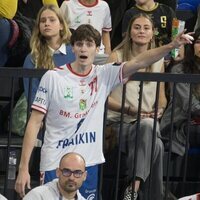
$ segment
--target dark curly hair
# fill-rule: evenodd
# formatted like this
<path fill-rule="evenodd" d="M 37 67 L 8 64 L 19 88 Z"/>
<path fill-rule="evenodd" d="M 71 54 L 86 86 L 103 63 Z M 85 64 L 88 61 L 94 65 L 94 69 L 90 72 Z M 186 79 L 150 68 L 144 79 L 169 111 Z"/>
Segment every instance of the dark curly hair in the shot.
<path fill-rule="evenodd" d="M 99 32 L 100 31 L 98 31 L 92 26 L 88 24 L 82 24 L 84 25 L 80 25 L 77 29 L 73 31 L 70 41 L 71 45 L 74 46 L 74 43 L 78 41 L 84 41 L 82 40 L 90 41 L 90 42 L 94 41 L 97 47 L 99 47 L 101 43 L 101 36 Z"/>

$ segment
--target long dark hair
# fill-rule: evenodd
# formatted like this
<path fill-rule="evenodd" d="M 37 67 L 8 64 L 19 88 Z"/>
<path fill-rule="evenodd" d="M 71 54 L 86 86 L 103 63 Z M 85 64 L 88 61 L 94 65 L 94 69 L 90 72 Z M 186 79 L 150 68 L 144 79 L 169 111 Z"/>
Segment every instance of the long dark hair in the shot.
<path fill-rule="evenodd" d="M 197 59 L 199 59 L 196 55 L 195 57 L 194 51 L 194 47 L 195 43 L 199 38 L 200 40 L 200 28 L 198 28 L 195 32 L 193 36 L 194 38 L 194 40 L 192 44 L 189 44 L 185 46 L 185 53 L 183 63 L 183 69 L 184 73 L 185 73 L 196 74 L 194 73 L 198 74 L 200 73 L 200 69 L 198 68 Z M 200 66 L 200 63 L 199 64 Z"/>
<path fill-rule="evenodd" d="M 196 41 L 200 39 L 200 28 L 198 28 L 195 32 L 193 36 L 194 38 L 194 40 L 192 44 L 188 44 L 185 48 L 185 54 L 183 62 L 183 72 L 189 74 L 200 74 L 200 70 L 199 65 L 200 67 L 200 61 L 199 63 L 200 58 L 195 55 L 194 46 L 196 42 Z M 193 95 L 198 99 L 200 100 L 200 84 L 193 84 L 192 91 Z"/>

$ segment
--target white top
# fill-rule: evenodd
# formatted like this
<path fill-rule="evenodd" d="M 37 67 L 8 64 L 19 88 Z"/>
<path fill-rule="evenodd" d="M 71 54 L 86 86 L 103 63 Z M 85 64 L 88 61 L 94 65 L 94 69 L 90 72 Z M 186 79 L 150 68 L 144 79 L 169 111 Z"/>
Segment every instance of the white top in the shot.
<path fill-rule="evenodd" d="M 50 70 L 42 77 L 32 108 L 42 112 L 46 114 L 46 128 L 44 140 L 44 143 L 41 150 L 41 160 L 40 167 L 41 171 L 46 171 L 55 169 L 59 166 L 59 161 L 63 155 L 69 152 L 76 152 L 82 155 L 86 161 L 86 166 L 91 166 L 105 162 L 104 159 L 102 148 L 103 116 L 104 118 L 104 105 L 108 95 L 113 88 L 122 81 L 122 68 L 123 64 L 120 65 L 109 64 L 105 65 L 93 66 L 88 75 L 82 76 L 71 71 L 71 65 L 65 65 L 56 70 Z"/>
<path fill-rule="evenodd" d="M 6 198 L 2 195 L 0 193 L 0 200 L 7 200 L 7 198 Z"/>
<path fill-rule="evenodd" d="M 65 199 L 60 193 L 58 189 L 57 183 L 58 185 L 58 179 L 54 179 L 54 180 L 44 185 L 40 186 L 37 187 L 33 189 L 24 196 L 23 200 L 65 200 Z M 75 200 L 86 200 L 79 192 L 78 190 L 77 192 L 77 199 Z"/>
<path fill-rule="evenodd" d="M 200 196 L 200 193 L 198 193 L 193 195 L 192 195 L 180 198 L 179 200 L 198 200 Z"/>
<path fill-rule="evenodd" d="M 156 91 L 157 83 L 152 81 L 153 82 L 144 82 L 143 86 L 142 101 L 142 106 L 141 108 L 143 112 L 151 112 L 155 109 L 154 108 L 156 97 Z M 126 85 L 126 89 L 125 106 L 131 106 L 138 109 L 139 101 L 140 81 L 128 81 Z M 122 100 L 123 86 L 120 85 L 112 91 L 111 96 L 112 97 L 121 104 Z M 151 65 L 151 69 L 152 73 L 160 73 L 162 70 L 164 62 L 164 58 L 160 60 Z M 120 121 L 121 115 L 121 114 L 122 113 L 109 110 L 108 111 L 107 119 L 111 121 Z M 128 123 L 135 121 L 137 118 L 137 116 L 132 116 L 124 114 L 124 120 L 127 124 Z M 119 53 L 121 52 L 117 50 L 118 60 L 120 62 L 122 61 L 122 57 Z"/>
<path fill-rule="evenodd" d="M 55 50 L 49 46 L 50 51 L 51 49 L 52 54 L 60 54 L 61 53 L 65 55 L 67 54 L 66 49 L 66 44 L 62 43 L 64 44 L 60 44 L 62 45 L 58 48 L 60 49 Z"/>
<path fill-rule="evenodd" d="M 66 0 L 68 1 L 63 1 L 63 2 L 60 8 L 62 11 L 69 24 L 69 27 L 74 30 L 78 28 L 78 26 L 82 25 L 83 24 L 90 24 L 101 33 L 102 36 L 102 31 L 111 31 L 112 27 L 110 10 L 108 5 L 106 1 L 100 0 L 96 0 L 95 4 L 91 6 L 90 7 L 83 4 L 78 0 Z M 100 49 L 99 53 L 104 53 L 104 46 L 102 43 Z"/>

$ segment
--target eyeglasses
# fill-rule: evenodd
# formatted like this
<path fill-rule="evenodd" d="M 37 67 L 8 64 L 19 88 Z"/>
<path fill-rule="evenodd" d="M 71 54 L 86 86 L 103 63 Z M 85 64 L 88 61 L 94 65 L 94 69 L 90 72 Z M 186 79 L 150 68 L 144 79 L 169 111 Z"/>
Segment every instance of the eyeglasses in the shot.
<path fill-rule="evenodd" d="M 83 174 L 84 172 L 80 170 L 75 170 L 73 171 L 69 169 L 65 168 L 61 169 L 59 168 L 62 173 L 63 176 L 68 177 L 69 177 L 73 174 L 74 177 L 76 178 L 80 178 Z"/>

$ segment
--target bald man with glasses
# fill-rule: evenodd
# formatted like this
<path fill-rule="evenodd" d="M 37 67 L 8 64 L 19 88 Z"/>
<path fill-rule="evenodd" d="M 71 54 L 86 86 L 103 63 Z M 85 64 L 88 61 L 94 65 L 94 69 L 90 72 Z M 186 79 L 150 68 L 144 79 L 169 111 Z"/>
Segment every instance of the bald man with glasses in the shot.
<path fill-rule="evenodd" d="M 56 169 L 56 173 L 58 178 L 44 185 L 35 188 L 30 191 L 23 199 L 24 200 L 64 200 L 68 199 L 73 200 L 85 200 L 85 198 L 81 196 L 81 195 L 78 190 L 82 185 L 85 180 L 87 175 L 87 171 L 85 169 L 85 161 L 83 157 L 79 154 L 75 153 L 66 153 L 61 159 L 59 164 L 59 168 Z"/>

